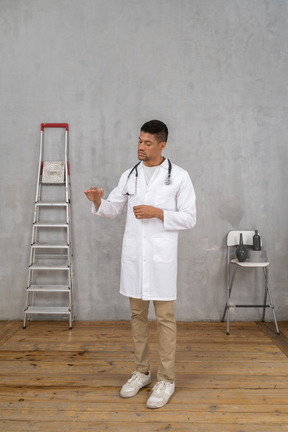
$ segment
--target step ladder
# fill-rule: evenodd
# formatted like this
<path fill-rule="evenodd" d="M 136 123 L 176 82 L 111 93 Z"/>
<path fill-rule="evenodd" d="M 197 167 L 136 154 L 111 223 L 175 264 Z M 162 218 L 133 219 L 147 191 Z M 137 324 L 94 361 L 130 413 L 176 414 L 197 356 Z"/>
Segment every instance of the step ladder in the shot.
<path fill-rule="evenodd" d="M 42 123 L 40 135 L 40 152 L 33 223 L 27 288 L 25 298 L 23 328 L 26 328 L 27 320 L 32 320 L 32 315 L 40 315 L 45 318 L 55 314 L 69 319 L 69 328 L 72 329 L 73 313 L 73 283 L 71 229 L 71 213 L 70 176 L 68 159 L 68 123 Z M 46 154 L 46 143 L 44 148 L 44 132 L 45 128 L 49 128 L 50 152 L 60 154 L 63 160 L 53 160 L 43 161 Z M 63 128 L 64 130 L 64 146 L 63 142 Z"/>

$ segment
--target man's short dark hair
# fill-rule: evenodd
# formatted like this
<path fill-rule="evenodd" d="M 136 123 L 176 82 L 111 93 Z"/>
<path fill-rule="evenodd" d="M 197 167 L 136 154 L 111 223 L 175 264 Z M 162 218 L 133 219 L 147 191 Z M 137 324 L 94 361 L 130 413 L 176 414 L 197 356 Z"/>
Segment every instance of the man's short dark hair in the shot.
<path fill-rule="evenodd" d="M 166 125 L 161 121 L 157 120 L 151 120 L 145 123 L 144 123 L 142 127 L 141 126 L 141 131 L 155 135 L 157 140 L 160 142 L 167 142 L 168 136 L 168 129 Z"/>

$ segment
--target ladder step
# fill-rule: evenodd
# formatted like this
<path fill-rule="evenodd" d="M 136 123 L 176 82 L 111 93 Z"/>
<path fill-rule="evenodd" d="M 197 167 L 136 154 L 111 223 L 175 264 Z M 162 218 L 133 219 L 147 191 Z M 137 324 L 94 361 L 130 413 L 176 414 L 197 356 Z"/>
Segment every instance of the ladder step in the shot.
<path fill-rule="evenodd" d="M 67 265 L 62 265 L 58 264 L 54 265 L 44 264 L 33 264 L 28 268 L 31 270 L 67 270 L 65 271 L 70 270 L 70 267 Z"/>
<path fill-rule="evenodd" d="M 30 306 L 23 312 L 26 314 L 71 314 L 71 310 L 67 307 L 50 307 L 34 306 Z"/>
<path fill-rule="evenodd" d="M 56 244 L 42 243 L 35 243 L 31 245 L 31 247 L 37 249 L 35 248 L 52 249 L 58 249 L 56 248 L 62 249 L 66 248 L 69 249 L 69 245 L 68 244 L 54 243 Z"/>
<path fill-rule="evenodd" d="M 68 228 L 69 224 L 66 222 L 38 222 L 33 224 L 33 227 L 51 227 L 56 228 L 60 227 L 63 228 Z"/>
<path fill-rule="evenodd" d="M 43 201 L 42 201 L 35 202 L 35 205 L 38 206 L 44 206 L 42 207 L 47 206 L 47 207 L 51 206 L 57 206 L 62 207 L 60 206 L 64 207 L 68 206 L 68 203 L 64 202 L 49 202 Z"/>
<path fill-rule="evenodd" d="M 32 285 L 26 289 L 29 292 L 44 292 L 42 293 L 49 292 L 69 292 L 71 291 L 69 287 L 70 286 L 62 285 Z"/>

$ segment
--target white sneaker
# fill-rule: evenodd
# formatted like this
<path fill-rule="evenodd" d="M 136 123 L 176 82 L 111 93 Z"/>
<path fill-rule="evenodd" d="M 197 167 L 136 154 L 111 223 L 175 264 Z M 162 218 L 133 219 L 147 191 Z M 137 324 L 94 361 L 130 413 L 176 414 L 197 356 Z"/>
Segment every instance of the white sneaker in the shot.
<path fill-rule="evenodd" d="M 152 393 L 149 398 L 147 402 L 147 407 L 150 408 L 159 408 L 165 405 L 168 401 L 171 396 L 174 392 L 175 388 L 175 383 L 171 383 L 164 381 L 160 381 L 156 383 L 152 390 Z"/>
<path fill-rule="evenodd" d="M 132 375 L 130 379 L 123 385 L 120 392 L 120 396 L 124 398 L 128 398 L 136 395 L 140 389 L 150 384 L 151 382 L 151 376 L 150 371 L 147 376 L 146 374 L 135 371 Z"/>

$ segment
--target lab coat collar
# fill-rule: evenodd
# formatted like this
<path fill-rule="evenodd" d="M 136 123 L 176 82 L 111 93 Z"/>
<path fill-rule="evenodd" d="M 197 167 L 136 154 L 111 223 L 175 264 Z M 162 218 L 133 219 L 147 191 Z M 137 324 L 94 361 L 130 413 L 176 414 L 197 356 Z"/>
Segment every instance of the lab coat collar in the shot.
<path fill-rule="evenodd" d="M 168 160 L 166 157 L 165 160 L 159 165 L 158 166 L 167 170 L 168 168 Z M 143 160 L 139 166 L 139 168 L 143 169 L 143 163 L 144 165 Z"/>

